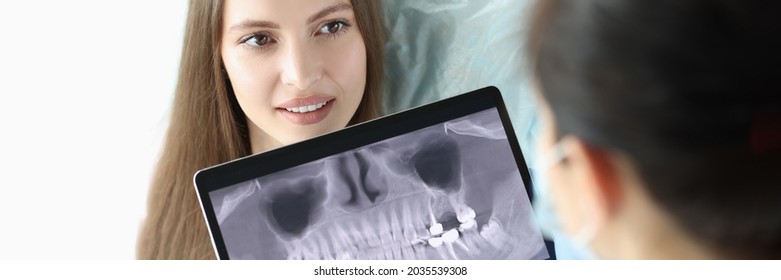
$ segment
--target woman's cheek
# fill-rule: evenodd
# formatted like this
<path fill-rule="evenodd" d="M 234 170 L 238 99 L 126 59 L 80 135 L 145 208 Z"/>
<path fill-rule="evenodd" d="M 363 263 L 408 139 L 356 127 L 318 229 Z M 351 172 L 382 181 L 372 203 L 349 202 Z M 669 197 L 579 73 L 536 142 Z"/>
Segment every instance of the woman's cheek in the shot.
<path fill-rule="evenodd" d="M 326 65 L 331 65 L 329 71 L 337 80 L 337 82 L 347 95 L 357 96 L 361 97 L 364 91 L 366 84 L 367 60 L 365 46 L 359 34 L 353 38 L 347 44 L 341 45 L 336 49 L 330 51 L 336 55 L 331 55 L 331 61 Z"/>

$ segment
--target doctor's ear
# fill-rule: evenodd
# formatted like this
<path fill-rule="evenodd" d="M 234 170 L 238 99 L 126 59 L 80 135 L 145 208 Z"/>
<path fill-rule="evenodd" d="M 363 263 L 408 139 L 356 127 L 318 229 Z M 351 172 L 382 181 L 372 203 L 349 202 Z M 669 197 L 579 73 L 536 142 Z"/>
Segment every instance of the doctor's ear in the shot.
<path fill-rule="evenodd" d="M 623 162 L 619 155 L 615 152 L 592 145 L 577 137 L 570 136 L 563 139 L 560 144 L 567 152 L 563 164 L 567 170 L 572 191 L 577 192 L 576 198 L 579 205 L 577 211 L 582 211 L 581 215 L 588 216 L 597 227 L 601 226 L 616 215 L 623 200 L 622 177 L 622 166 Z"/>

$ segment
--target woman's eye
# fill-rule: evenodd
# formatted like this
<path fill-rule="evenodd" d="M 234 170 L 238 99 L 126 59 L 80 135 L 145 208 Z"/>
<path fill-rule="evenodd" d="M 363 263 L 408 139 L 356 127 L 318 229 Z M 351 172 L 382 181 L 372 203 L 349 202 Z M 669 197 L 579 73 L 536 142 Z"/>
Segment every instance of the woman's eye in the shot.
<path fill-rule="evenodd" d="M 333 34 L 337 33 L 346 27 L 346 23 L 339 21 L 333 21 L 335 22 L 331 22 L 324 25 L 320 28 L 319 33 L 328 34 Z"/>
<path fill-rule="evenodd" d="M 253 35 L 245 39 L 243 42 L 251 46 L 257 47 L 261 47 L 269 43 L 271 43 L 271 39 L 268 35 L 256 34 L 258 35 Z"/>

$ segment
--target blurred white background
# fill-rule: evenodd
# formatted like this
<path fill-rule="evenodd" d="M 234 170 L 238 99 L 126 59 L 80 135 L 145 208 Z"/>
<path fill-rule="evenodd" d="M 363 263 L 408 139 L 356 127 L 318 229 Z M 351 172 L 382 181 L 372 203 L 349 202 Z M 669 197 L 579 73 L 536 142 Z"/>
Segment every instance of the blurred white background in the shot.
<path fill-rule="evenodd" d="M 145 215 L 146 198 L 151 174 L 162 142 L 175 86 L 183 35 L 187 1 L 94 1 L 84 0 L 62 1 L 4 1 L 0 13 L 0 149 L 0 259 L 133 259 L 139 227 Z"/>

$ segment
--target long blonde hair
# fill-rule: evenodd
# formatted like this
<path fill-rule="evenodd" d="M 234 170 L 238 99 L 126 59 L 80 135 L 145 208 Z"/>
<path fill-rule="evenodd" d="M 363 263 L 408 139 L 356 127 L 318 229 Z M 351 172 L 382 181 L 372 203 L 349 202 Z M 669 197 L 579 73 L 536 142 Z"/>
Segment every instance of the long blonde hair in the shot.
<path fill-rule="evenodd" d="M 245 115 L 238 105 L 223 67 L 219 50 L 223 4 L 221 0 L 191 0 L 189 4 L 184 43 L 178 79 L 170 123 L 162 152 L 151 185 L 148 201 L 147 217 L 142 227 L 137 246 L 137 259 L 214 259 L 215 256 L 208 232 L 193 185 L 193 175 L 197 170 L 251 154 Z M 376 0 L 359 0 L 352 3 L 358 26 L 364 40 L 367 56 L 367 80 L 363 98 L 350 124 L 364 121 L 380 116 L 381 84 L 383 77 L 383 34 L 380 3 Z"/>

